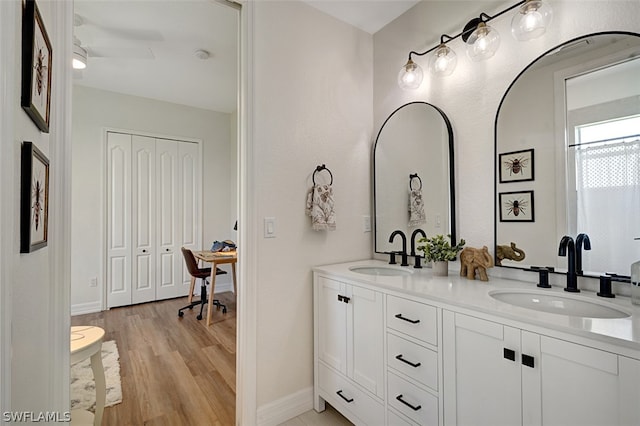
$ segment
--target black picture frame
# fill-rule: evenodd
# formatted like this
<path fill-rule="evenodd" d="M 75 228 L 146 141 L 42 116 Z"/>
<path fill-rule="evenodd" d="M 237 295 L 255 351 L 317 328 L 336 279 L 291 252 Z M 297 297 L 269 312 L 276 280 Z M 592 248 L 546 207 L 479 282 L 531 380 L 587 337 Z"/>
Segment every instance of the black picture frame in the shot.
<path fill-rule="evenodd" d="M 528 191 L 516 191 L 499 193 L 499 200 L 500 222 L 535 222 L 534 195 L 534 191 L 530 190 Z"/>
<path fill-rule="evenodd" d="M 535 177 L 534 174 L 535 170 L 534 163 L 534 149 L 527 149 L 499 154 L 499 182 L 502 183 L 533 181 Z"/>
<path fill-rule="evenodd" d="M 22 36 L 22 70 L 21 103 L 22 108 L 42 132 L 49 133 L 51 101 L 52 59 L 52 51 L 51 44 L 38 8 L 34 0 L 26 0 L 23 9 Z"/>
<path fill-rule="evenodd" d="M 49 195 L 49 159 L 31 142 L 23 142 L 21 154 L 20 226 L 20 253 L 29 253 L 47 246 L 48 240 L 48 217 Z"/>

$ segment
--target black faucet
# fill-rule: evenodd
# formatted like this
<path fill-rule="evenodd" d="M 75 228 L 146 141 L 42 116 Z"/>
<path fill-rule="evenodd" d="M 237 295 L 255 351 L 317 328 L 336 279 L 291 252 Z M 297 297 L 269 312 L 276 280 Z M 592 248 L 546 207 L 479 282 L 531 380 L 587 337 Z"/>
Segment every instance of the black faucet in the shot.
<path fill-rule="evenodd" d="M 394 230 L 396 231 L 393 231 L 389 238 L 389 243 L 392 243 L 396 235 L 400 235 L 402 240 L 402 250 L 400 253 L 402 257 L 401 266 L 409 266 L 408 262 L 407 253 L 407 241 L 406 236 L 403 232 L 399 230 Z"/>
<path fill-rule="evenodd" d="M 587 250 L 591 250 L 591 246 L 589 236 L 584 233 L 580 233 L 576 238 L 575 242 L 576 248 L 576 275 L 583 275 L 582 262 L 582 249 Z"/>
<path fill-rule="evenodd" d="M 416 238 L 418 234 L 422 235 L 423 238 L 426 238 L 426 234 L 423 230 L 418 228 L 414 230 L 411 236 L 411 251 L 410 255 L 414 257 L 415 261 L 414 264 L 414 268 L 422 268 L 421 263 L 421 256 L 415 252 L 415 248 Z"/>
<path fill-rule="evenodd" d="M 562 238 L 559 245 L 558 256 L 568 256 L 567 284 L 564 290 L 568 292 L 581 292 L 577 287 L 576 262 L 576 251 L 573 238 L 565 235 Z"/>

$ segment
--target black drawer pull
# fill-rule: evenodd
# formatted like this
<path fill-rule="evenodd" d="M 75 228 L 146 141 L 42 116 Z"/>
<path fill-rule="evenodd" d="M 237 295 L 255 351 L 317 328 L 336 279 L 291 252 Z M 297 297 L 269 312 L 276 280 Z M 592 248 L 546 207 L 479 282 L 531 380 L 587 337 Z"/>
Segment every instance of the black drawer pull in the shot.
<path fill-rule="evenodd" d="M 515 351 L 510 349 L 504 348 L 503 349 L 503 354 L 504 358 L 513 361 L 515 361 Z"/>
<path fill-rule="evenodd" d="M 350 297 L 342 296 L 343 295 L 338 295 L 337 297 L 339 301 L 346 303 L 349 303 L 350 299 Z"/>
<path fill-rule="evenodd" d="M 400 354 L 395 357 L 395 358 L 400 361 L 405 363 L 415 368 L 416 368 L 422 365 L 421 364 L 420 362 L 416 363 L 413 363 L 405 359 L 404 359 L 402 354 Z"/>
<path fill-rule="evenodd" d="M 354 401 L 354 399 L 353 398 L 349 398 L 345 397 L 342 393 L 344 391 L 340 390 L 336 392 L 338 396 L 339 396 L 348 403 L 350 403 Z"/>
<path fill-rule="evenodd" d="M 531 368 L 534 368 L 534 357 L 529 355 L 523 354 L 522 355 L 522 364 Z"/>
<path fill-rule="evenodd" d="M 396 397 L 396 399 L 405 405 L 411 408 L 412 410 L 417 411 L 421 409 L 422 408 L 420 404 L 416 407 L 402 399 L 403 395 L 401 394 Z"/>
<path fill-rule="evenodd" d="M 413 320 L 403 317 L 402 314 L 396 314 L 395 317 L 401 320 L 406 321 L 412 324 L 416 324 L 420 322 L 420 320 Z"/>

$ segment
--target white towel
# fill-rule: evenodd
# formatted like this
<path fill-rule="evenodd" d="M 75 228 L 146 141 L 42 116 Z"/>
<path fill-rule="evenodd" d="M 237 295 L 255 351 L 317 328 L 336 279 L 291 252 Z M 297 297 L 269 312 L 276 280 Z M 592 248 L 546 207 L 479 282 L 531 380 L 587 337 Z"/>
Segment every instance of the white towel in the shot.
<path fill-rule="evenodd" d="M 425 216 L 424 206 L 421 189 L 411 189 L 409 192 L 409 220 L 408 227 L 418 226 L 422 224 L 426 223 L 426 214 Z"/>
<path fill-rule="evenodd" d="M 312 229 L 317 231 L 322 230 L 336 230 L 334 204 L 332 186 L 327 184 L 322 185 L 316 185 L 309 189 L 307 196 L 306 209 L 306 214 L 311 217 L 312 223 Z"/>

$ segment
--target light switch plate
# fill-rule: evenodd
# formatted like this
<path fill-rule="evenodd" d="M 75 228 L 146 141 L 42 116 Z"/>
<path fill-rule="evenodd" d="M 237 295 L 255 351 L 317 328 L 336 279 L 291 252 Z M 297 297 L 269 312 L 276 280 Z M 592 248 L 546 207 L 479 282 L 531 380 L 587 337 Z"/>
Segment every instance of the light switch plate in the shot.
<path fill-rule="evenodd" d="M 363 232 L 371 232 L 371 217 L 368 215 L 363 215 Z"/>
<path fill-rule="evenodd" d="M 275 217 L 265 217 L 264 220 L 264 238 L 275 238 L 276 236 L 276 221 Z"/>

